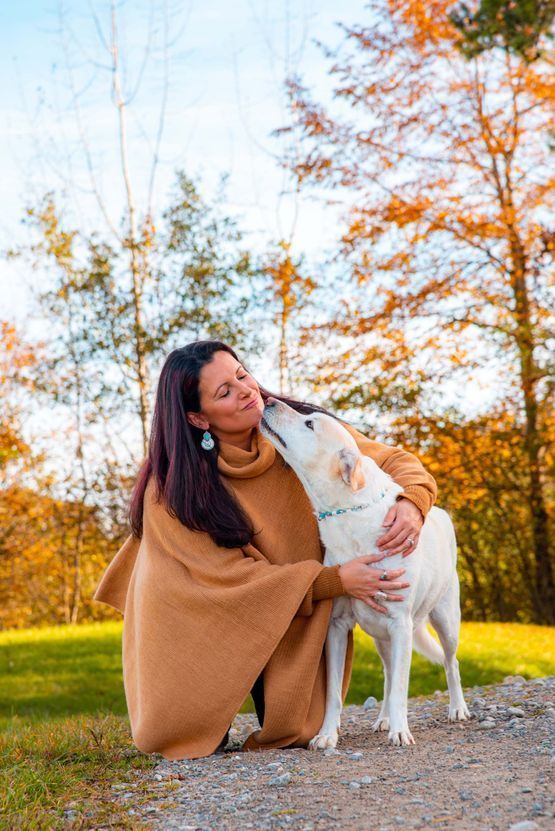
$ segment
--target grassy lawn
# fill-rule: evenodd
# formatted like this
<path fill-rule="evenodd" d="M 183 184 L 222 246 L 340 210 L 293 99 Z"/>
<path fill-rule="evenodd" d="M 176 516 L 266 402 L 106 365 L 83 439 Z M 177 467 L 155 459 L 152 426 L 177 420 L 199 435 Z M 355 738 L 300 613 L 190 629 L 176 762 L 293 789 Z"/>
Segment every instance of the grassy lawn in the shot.
<path fill-rule="evenodd" d="M 541 677 L 555 674 L 555 630 L 548 627 L 503 623 L 463 623 L 458 654 L 463 687 L 470 687 L 499 682 L 508 675 L 521 675 L 526 678 Z M 347 703 L 362 703 L 369 694 L 381 700 L 383 679 L 380 661 L 370 637 L 357 628 L 355 632 L 355 659 Z M 431 664 L 419 655 L 413 654 L 409 692 L 411 696 L 425 695 L 447 688 L 443 667 Z"/>
<path fill-rule="evenodd" d="M 153 759 L 136 751 L 130 740 L 121 676 L 121 622 L 0 632 L 0 829 L 38 829 L 138 828 L 131 815 L 110 801 L 111 787 L 128 778 L 130 769 L 152 767 Z M 555 673 L 555 639 L 551 628 L 513 624 L 490 624 L 468 623 L 463 624 L 459 656 L 464 687 L 493 683 L 512 673 L 534 678 Z M 370 637 L 357 630 L 354 668 L 348 703 L 362 703 L 369 694 L 381 698 L 381 668 Z M 424 695 L 446 687 L 442 668 L 430 665 L 417 655 L 413 659 L 410 695 Z M 63 816 L 64 810 L 74 811 L 69 820 Z M 242 710 L 252 710 L 250 698 Z M 142 799 L 138 791 L 134 801 Z"/>

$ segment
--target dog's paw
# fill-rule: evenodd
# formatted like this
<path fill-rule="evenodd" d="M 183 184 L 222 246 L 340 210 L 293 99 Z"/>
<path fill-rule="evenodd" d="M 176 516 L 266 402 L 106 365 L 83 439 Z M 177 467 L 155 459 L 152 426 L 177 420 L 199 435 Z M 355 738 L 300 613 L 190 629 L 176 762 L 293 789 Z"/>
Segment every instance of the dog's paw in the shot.
<path fill-rule="evenodd" d="M 395 746 L 407 746 L 414 745 L 415 741 L 412 735 L 408 729 L 400 731 L 390 731 L 388 738 L 390 743 Z"/>
<path fill-rule="evenodd" d="M 449 713 L 448 718 L 449 722 L 455 722 L 462 721 L 466 720 L 470 718 L 470 713 L 465 703 L 463 701 L 462 705 L 455 707 L 449 707 Z"/>
<path fill-rule="evenodd" d="M 338 740 L 338 735 L 337 731 L 329 734 L 321 733 L 312 738 L 309 742 L 308 749 L 313 750 L 332 748 L 336 747 Z"/>
<path fill-rule="evenodd" d="M 372 730 L 375 732 L 384 731 L 388 731 L 390 723 L 388 717 L 383 717 L 379 716 L 372 726 Z"/>

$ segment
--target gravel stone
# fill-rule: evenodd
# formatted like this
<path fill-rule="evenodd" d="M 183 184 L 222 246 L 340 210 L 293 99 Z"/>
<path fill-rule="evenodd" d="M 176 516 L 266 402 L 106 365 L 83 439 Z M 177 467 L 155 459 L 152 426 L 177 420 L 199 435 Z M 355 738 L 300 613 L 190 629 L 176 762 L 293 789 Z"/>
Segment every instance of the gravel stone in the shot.
<path fill-rule="evenodd" d="M 465 722 L 449 724 L 447 694 L 410 699 L 409 724 L 417 744 L 410 748 L 390 746 L 387 733 L 372 733 L 368 707 L 351 705 L 345 707 L 338 747 L 316 752 L 299 748 L 252 753 L 240 753 L 242 741 L 259 726 L 255 714 L 240 714 L 235 718 L 226 750 L 205 759 L 169 761 L 154 753 L 155 768 L 144 771 L 130 770 L 129 781 L 113 787 L 110 798 L 124 806 L 134 827 L 144 827 L 152 831 L 270 831 L 287 828 L 293 831 L 393 831 L 397 828 L 448 829 L 458 831 L 546 831 L 553 828 L 553 804 L 550 792 L 554 758 L 555 724 L 547 712 L 555 697 L 555 678 L 526 680 L 510 676 L 500 684 L 466 689 L 465 696 L 473 718 Z M 72 803 L 65 807 L 64 820 L 70 824 Z M 521 710 L 525 717 L 511 713 L 511 709 Z"/>
<path fill-rule="evenodd" d="M 283 786 L 288 784 L 291 780 L 291 774 L 287 772 L 279 776 L 274 777 L 269 780 L 268 784 L 274 786 Z"/>

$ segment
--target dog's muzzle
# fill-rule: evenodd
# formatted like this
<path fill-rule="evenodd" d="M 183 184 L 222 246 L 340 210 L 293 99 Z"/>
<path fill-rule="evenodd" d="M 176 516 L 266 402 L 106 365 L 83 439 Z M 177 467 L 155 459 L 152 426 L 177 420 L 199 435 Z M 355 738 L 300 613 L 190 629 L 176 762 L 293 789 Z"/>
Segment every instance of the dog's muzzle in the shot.
<path fill-rule="evenodd" d="M 287 448 L 287 445 L 284 439 L 272 428 L 264 417 L 261 418 L 261 423 L 266 430 L 279 441 L 281 445 L 285 448 Z"/>

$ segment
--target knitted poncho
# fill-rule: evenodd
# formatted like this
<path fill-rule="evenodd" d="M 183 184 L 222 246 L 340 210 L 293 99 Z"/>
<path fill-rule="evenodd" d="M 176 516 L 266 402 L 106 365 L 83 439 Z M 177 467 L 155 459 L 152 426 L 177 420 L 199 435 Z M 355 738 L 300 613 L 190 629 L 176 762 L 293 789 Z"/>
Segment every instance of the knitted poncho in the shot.
<path fill-rule="evenodd" d="M 256 534 L 251 545 L 230 549 L 216 546 L 207 533 L 191 531 L 169 515 L 163 503 L 156 503 L 154 482 L 150 480 L 145 493 L 142 539 L 130 536 L 108 566 L 94 597 L 124 612 L 123 649 L 124 685 L 133 738 L 140 751 L 162 753 L 167 759 L 196 758 L 214 752 L 260 673 L 264 670 L 265 718 L 263 728 L 248 737 L 244 750 L 306 745 L 322 726 L 325 704 L 325 665 L 324 646 L 333 597 L 344 594 L 337 566 L 324 568 L 316 518 L 301 483 L 272 446 L 256 429 L 249 452 L 222 443 L 218 460 L 219 471 L 252 521 Z M 426 513 L 435 499 L 435 483 L 412 454 L 371 441 L 353 431 L 359 447 L 405 488 L 405 494 Z M 351 676 L 352 637 L 349 643 L 343 686 L 344 696 Z"/>

